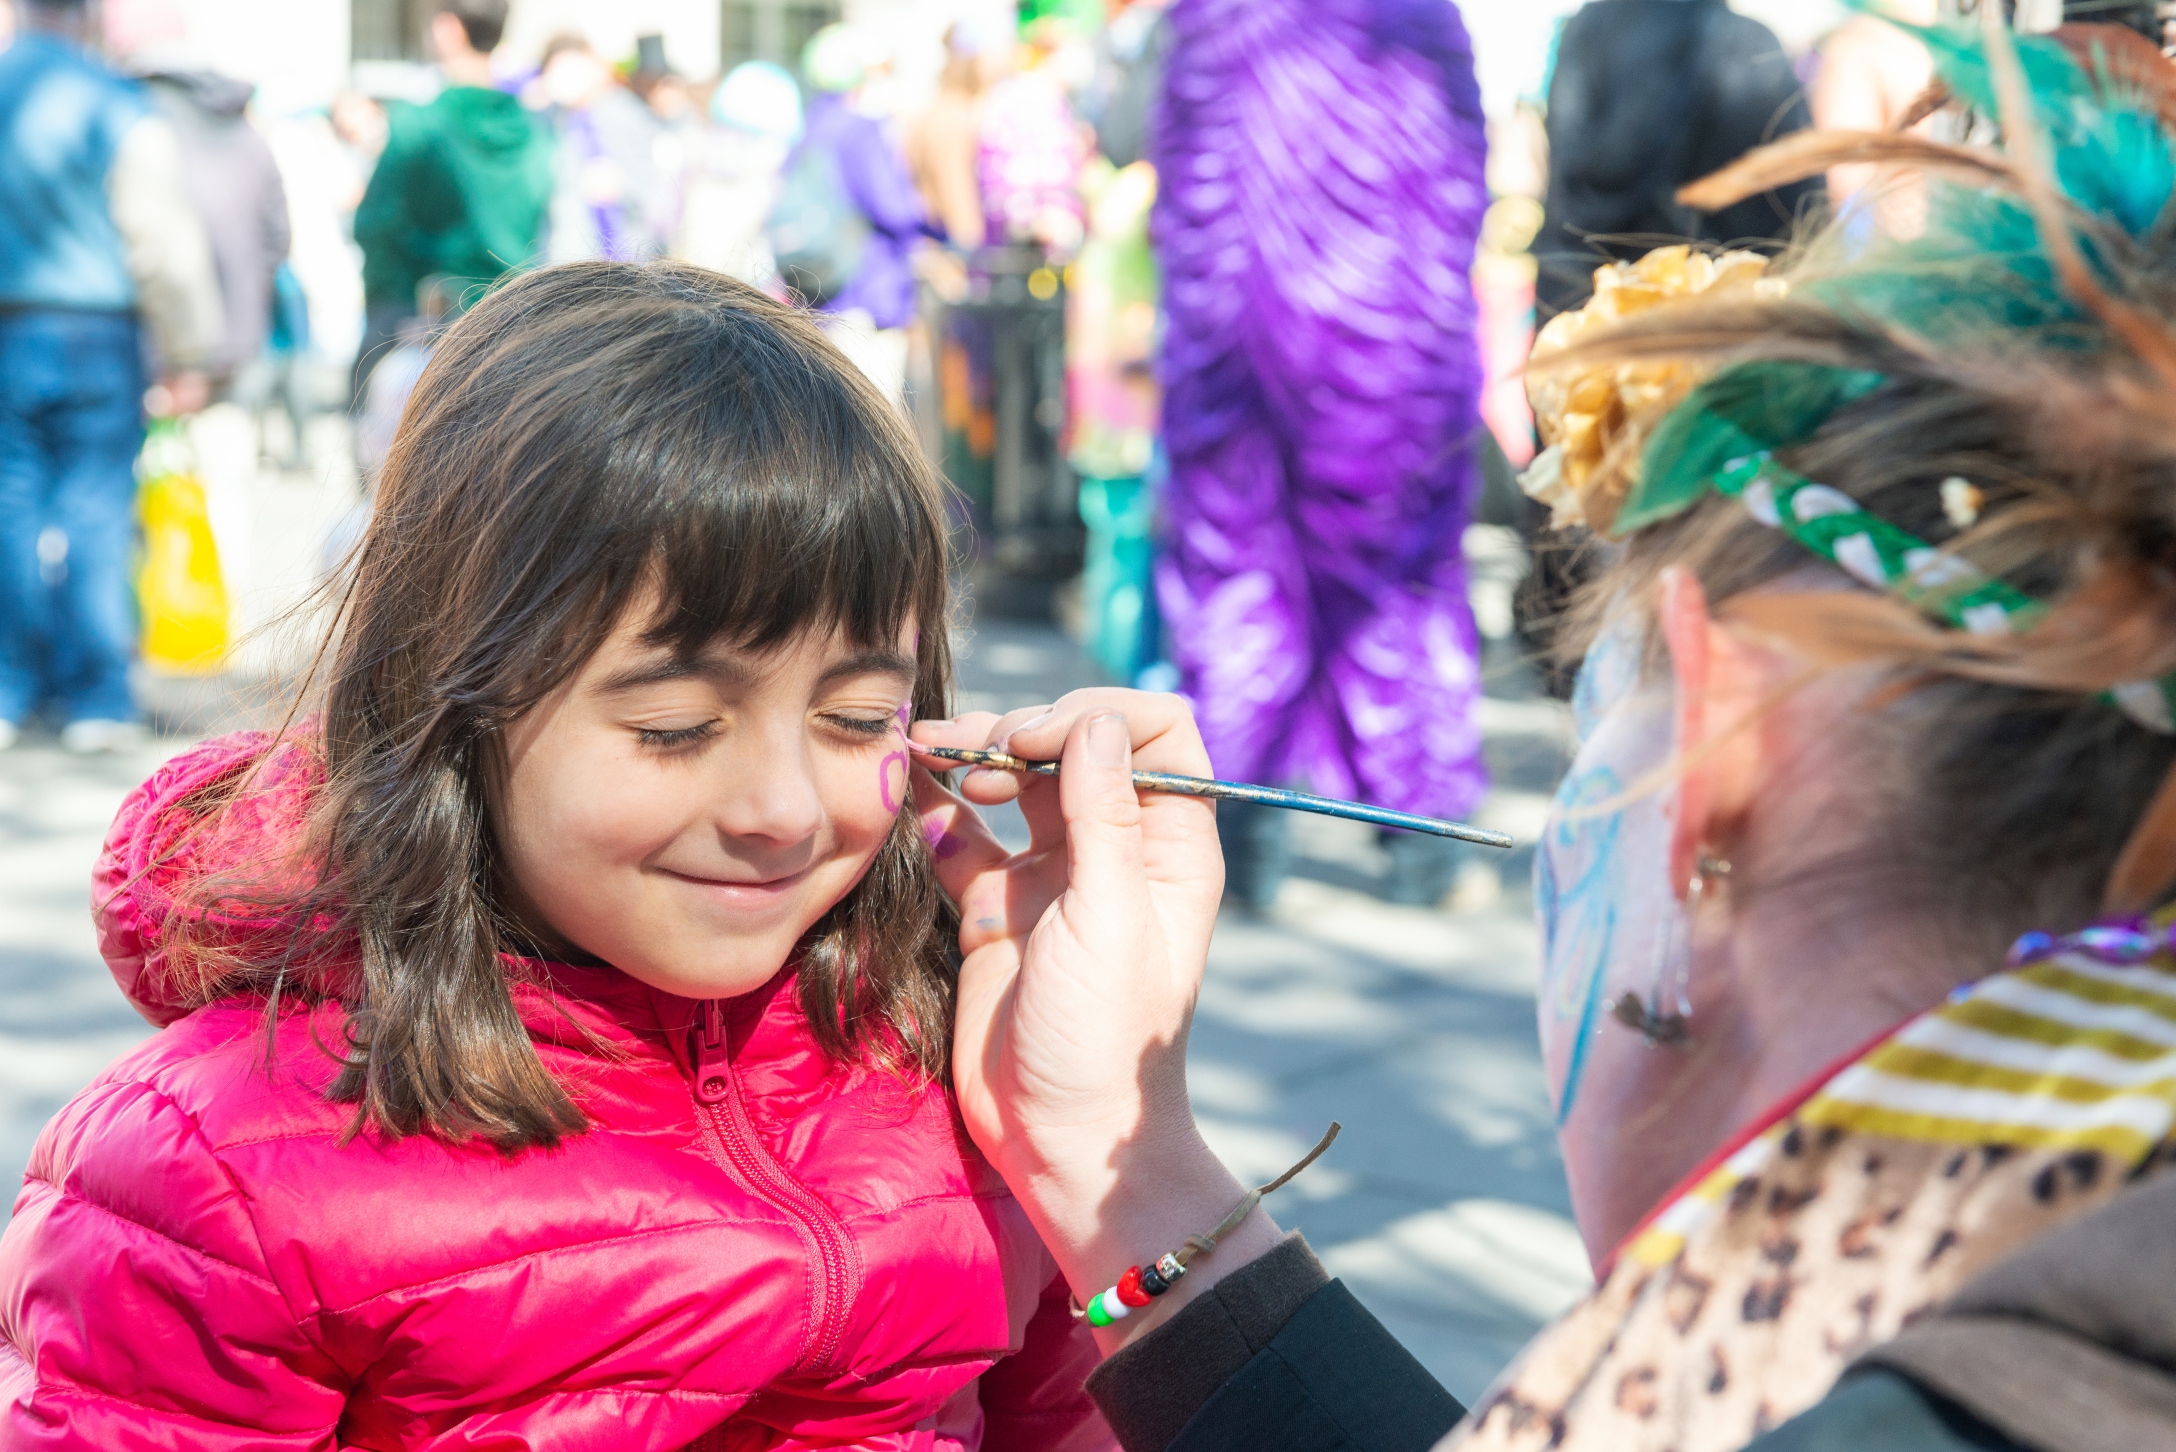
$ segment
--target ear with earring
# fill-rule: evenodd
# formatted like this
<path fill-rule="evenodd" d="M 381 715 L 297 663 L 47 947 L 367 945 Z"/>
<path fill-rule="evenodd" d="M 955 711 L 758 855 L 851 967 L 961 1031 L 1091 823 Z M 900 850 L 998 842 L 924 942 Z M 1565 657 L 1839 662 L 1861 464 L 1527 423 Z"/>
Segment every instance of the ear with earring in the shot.
<path fill-rule="evenodd" d="M 1693 1042 L 1689 988 L 1692 929 L 1711 880 L 1729 876 L 1731 863 L 1702 850 L 1679 914 L 1672 918 L 1658 945 L 1654 981 L 1644 1002 L 1637 993 L 1626 991 L 1613 1005 L 1612 1012 L 1617 1021 L 1640 1033 L 1652 1047 L 1687 1048 Z M 1685 940 L 1684 951 L 1679 951 L 1681 937 Z"/>

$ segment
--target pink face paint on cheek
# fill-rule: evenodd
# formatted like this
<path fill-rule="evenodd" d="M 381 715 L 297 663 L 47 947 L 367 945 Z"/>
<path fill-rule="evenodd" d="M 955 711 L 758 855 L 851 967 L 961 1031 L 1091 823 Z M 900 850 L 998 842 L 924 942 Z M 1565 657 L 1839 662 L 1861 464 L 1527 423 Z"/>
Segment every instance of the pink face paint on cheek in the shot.
<path fill-rule="evenodd" d="M 895 815 L 902 809 L 908 772 L 908 758 L 904 752 L 896 752 L 886 756 L 880 766 L 880 794 L 886 811 Z M 896 766 L 898 774 L 896 787 L 894 783 L 893 771 Z"/>

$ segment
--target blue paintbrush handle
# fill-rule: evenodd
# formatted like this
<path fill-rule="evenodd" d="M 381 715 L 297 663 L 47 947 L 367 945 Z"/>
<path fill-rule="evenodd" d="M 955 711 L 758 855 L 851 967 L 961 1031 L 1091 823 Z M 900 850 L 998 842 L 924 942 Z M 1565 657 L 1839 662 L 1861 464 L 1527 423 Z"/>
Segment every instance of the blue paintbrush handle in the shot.
<path fill-rule="evenodd" d="M 1136 771 L 1131 774 L 1137 788 L 1206 798 L 1236 800 L 1354 820 L 1381 826 L 1435 835 L 1509 850 L 1515 844 L 1508 834 L 1465 824 L 1289 790 L 1158 772 Z M 1056 761 L 1030 760 L 992 751 L 917 745 L 915 749 L 923 754 L 978 767 L 1051 776 L 1059 774 Z"/>

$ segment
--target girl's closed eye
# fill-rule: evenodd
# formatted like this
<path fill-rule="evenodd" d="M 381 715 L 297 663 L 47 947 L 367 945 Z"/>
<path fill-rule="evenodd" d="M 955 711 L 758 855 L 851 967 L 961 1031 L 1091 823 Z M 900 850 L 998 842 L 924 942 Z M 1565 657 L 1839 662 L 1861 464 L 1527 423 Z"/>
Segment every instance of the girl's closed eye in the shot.
<path fill-rule="evenodd" d="M 873 740 L 890 734 L 898 720 L 895 714 L 869 716 L 837 713 L 827 713 L 824 718 L 832 726 L 851 735 Z"/>
<path fill-rule="evenodd" d="M 635 727 L 638 740 L 645 748 L 668 750 L 688 747 L 715 736 L 720 724 L 713 718 L 692 726 L 671 728 Z"/>

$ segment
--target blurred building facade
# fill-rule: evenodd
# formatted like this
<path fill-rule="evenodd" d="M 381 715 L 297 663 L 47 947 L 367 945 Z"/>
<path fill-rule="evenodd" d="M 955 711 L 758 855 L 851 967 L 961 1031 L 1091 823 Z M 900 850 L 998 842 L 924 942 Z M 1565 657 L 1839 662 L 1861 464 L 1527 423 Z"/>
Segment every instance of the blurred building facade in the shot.
<path fill-rule="evenodd" d="M 1011 13 L 1004 0 L 606 0 L 514 0 L 505 55 L 514 66 L 533 66 L 551 36 L 568 30 L 585 35 L 601 55 L 613 59 L 635 54 L 637 35 L 661 35 L 671 67 L 694 80 L 718 76 L 743 60 L 762 58 L 792 65 L 811 34 L 839 18 L 860 21 L 882 30 L 893 45 L 901 81 L 910 91 L 934 87 L 945 27 L 964 16 Z M 343 89 L 420 99 L 434 87 L 423 38 L 434 0 L 148 0 L 189 36 L 192 48 L 217 58 L 220 70 L 258 85 L 261 114 L 279 116 L 324 107 Z M 109 14 L 147 0 L 109 0 Z"/>

